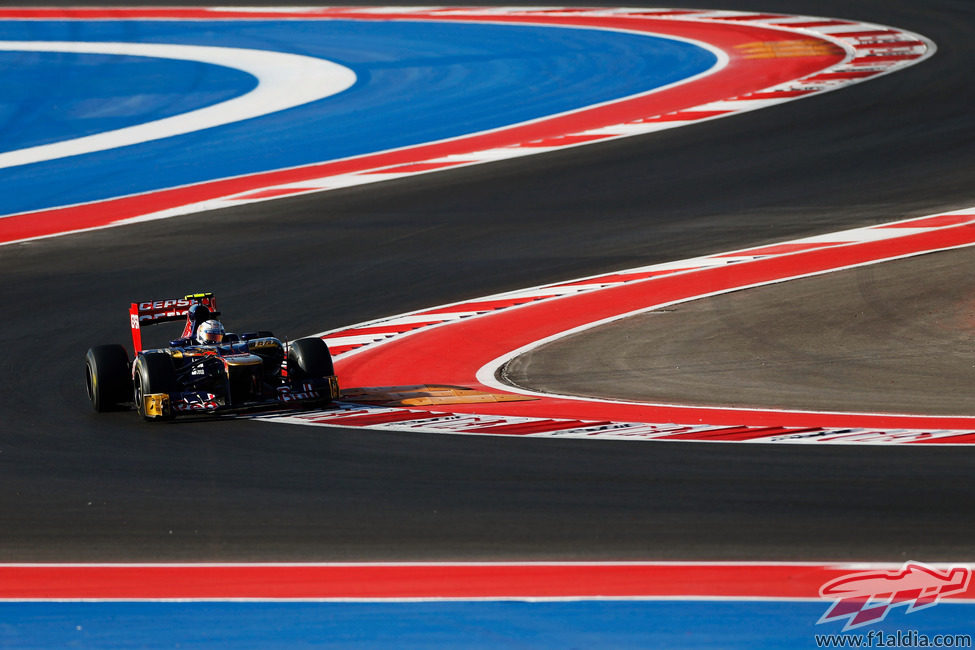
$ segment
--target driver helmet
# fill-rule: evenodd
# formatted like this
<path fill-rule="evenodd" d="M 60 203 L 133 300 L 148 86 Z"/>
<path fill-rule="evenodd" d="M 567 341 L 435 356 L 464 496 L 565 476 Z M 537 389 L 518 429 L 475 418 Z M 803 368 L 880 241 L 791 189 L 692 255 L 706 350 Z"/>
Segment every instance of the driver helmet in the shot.
<path fill-rule="evenodd" d="M 221 343 L 225 334 L 224 326 L 217 320 L 207 320 L 200 325 L 197 332 L 197 341 L 203 345 L 211 345 Z"/>

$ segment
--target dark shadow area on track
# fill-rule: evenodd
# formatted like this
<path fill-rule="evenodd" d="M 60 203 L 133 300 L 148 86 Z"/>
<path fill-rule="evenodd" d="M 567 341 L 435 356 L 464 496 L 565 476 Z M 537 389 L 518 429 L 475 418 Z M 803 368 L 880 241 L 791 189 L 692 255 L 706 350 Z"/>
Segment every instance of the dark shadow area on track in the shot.
<path fill-rule="evenodd" d="M 964 248 L 765 286 L 676 305 L 606 325 L 553 342 L 509 362 L 504 370 L 504 378 L 512 384 L 545 392 L 655 402 L 811 410 L 958 415 L 975 415 L 975 347 L 975 277 L 971 272 L 975 249 Z"/>
<path fill-rule="evenodd" d="M 145 426 L 131 412 L 96 416 L 87 410 L 82 373 L 84 352 L 89 345 L 128 339 L 127 302 L 213 289 L 231 329 L 266 328 L 294 337 L 404 311 L 558 280 L 970 206 L 975 158 L 975 88 L 970 84 L 975 8 L 967 2 L 790 2 L 669 2 L 667 6 L 701 6 L 847 17 L 895 25 L 933 38 L 940 52 L 920 66 L 835 93 L 670 132 L 419 178 L 0 248 L 3 353 L 0 380 L 0 556 L 5 561 L 141 560 L 610 559 L 696 558 L 940 560 L 970 557 L 975 527 L 975 487 L 969 477 L 975 450 L 859 447 L 829 448 L 499 439 L 315 429 L 242 421 Z"/>

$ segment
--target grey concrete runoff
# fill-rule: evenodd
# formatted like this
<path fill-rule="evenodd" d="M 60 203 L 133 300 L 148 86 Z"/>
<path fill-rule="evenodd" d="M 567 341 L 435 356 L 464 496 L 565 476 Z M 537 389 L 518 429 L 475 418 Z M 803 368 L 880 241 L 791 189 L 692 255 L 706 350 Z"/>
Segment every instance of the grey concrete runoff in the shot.
<path fill-rule="evenodd" d="M 804 410 L 959 415 L 975 415 L 975 248 L 970 247 L 866 266 L 704 298 L 612 323 L 553 342 L 508 362 L 503 377 L 515 385 L 547 392 L 654 402 Z"/>

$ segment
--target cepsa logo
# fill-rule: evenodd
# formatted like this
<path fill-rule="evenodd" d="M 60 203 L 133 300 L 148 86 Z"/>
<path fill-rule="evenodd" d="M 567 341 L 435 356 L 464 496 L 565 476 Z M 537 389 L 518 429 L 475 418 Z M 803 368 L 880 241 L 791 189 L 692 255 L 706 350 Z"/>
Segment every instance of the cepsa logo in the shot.
<path fill-rule="evenodd" d="M 833 603 L 816 624 L 847 619 L 842 632 L 882 621 L 893 606 L 908 605 L 906 613 L 911 613 L 937 604 L 941 597 L 967 592 L 973 570 L 969 567 L 955 567 L 942 571 L 918 562 L 906 562 L 900 570 L 887 571 L 877 570 L 854 573 L 826 582 L 820 589 L 820 596 L 825 599 L 833 599 Z"/>
<path fill-rule="evenodd" d="M 147 302 L 139 303 L 138 308 L 140 315 L 140 321 L 151 321 L 163 318 L 185 315 L 192 301 L 185 299 L 171 299 L 171 300 Z"/>

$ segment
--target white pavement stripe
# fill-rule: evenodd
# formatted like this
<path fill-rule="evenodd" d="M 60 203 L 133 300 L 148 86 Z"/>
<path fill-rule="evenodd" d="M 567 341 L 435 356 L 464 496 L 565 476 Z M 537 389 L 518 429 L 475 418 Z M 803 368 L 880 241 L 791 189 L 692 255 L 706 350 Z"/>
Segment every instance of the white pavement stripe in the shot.
<path fill-rule="evenodd" d="M 323 337 L 329 346 L 338 346 L 366 344 L 384 340 L 394 336 L 398 332 L 390 332 L 386 334 L 353 335 L 338 337 Z"/>
<path fill-rule="evenodd" d="M 584 131 L 572 135 L 580 135 L 584 136 L 593 135 L 603 135 L 609 137 L 617 136 L 621 137 L 646 134 L 675 128 L 689 124 L 689 121 L 680 121 L 654 122 L 618 124 Z"/>
<path fill-rule="evenodd" d="M 458 318 L 462 316 L 473 314 L 475 312 L 457 312 L 440 314 L 435 316 L 425 315 L 411 315 L 371 322 L 367 325 L 362 325 L 362 327 L 369 326 L 373 327 L 378 326 L 388 327 L 391 329 L 395 329 L 401 326 L 432 322 L 441 322 Z"/>
<path fill-rule="evenodd" d="M 775 98 L 773 99 L 763 99 L 751 100 L 745 99 L 737 100 L 726 100 L 713 102 L 695 107 L 693 110 L 698 111 L 749 111 L 768 107 L 794 98 Z"/>
<path fill-rule="evenodd" d="M 198 62 L 238 69 L 256 77 L 258 84 L 253 90 L 241 96 L 206 107 L 166 118 L 88 136 L 0 153 L 0 168 L 6 168 L 122 147 L 184 134 L 257 117 L 315 101 L 344 91 L 355 83 L 356 75 L 350 68 L 322 59 L 279 52 L 250 49 L 166 44 L 110 42 L 0 41 L 0 51 L 15 52 L 49 52 L 147 57 Z"/>
<path fill-rule="evenodd" d="M 517 298 L 543 298 L 560 296 L 587 291 L 602 285 L 598 283 L 592 284 L 584 284 L 569 286 L 557 285 L 553 285 L 535 289 L 529 289 L 500 294 L 495 295 L 496 299 Z"/>
<path fill-rule="evenodd" d="M 885 228 L 867 227 L 869 228 L 856 229 L 823 235 L 809 237 L 789 242 L 800 244 L 809 243 L 838 244 L 855 243 L 871 241 L 879 241 L 928 232 L 930 228 Z"/>
<path fill-rule="evenodd" d="M 832 36 L 843 38 L 845 33 L 854 33 L 868 31 L 890 31 L 891 36 L 903 37 L 902 32 L 898 30 L 888 27 L 869 23 L 855 23 L 847 25 L 824 25 L 815 28 L 815 31 Z"/>
<path fill-rule="evenodd" d="M 708 11 L 695 15 L 694 18 L 710 20 L 720 20 L 723 22 L 728 22 L 733 25 L 735 21 L 727 21 L 722 19 L 735 18 L 746 18 L 758 15 L 753 12 L 730 10 L 717 10 L 715 11 Z M 770 22 L 766 19 L 762 19 L 755 22 Z M 749 22 L 754 19 L 749 19 L 744 22 Z"/>

